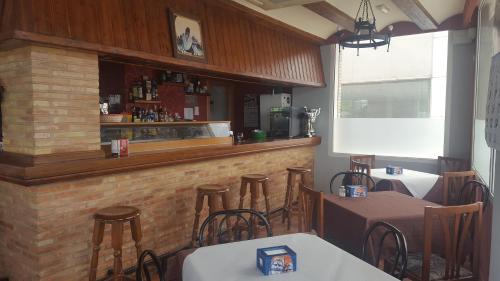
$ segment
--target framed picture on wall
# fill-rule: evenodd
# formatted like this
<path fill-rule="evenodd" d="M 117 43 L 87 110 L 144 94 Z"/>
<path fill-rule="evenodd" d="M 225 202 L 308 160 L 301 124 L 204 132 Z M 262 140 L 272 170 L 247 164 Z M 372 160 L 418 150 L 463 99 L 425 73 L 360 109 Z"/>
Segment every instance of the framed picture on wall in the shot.
<path fill-rule="evenodd" d="M 193 16 L 187 15 L 170 9 L 169 11 L 170 27 L 174 57 L 195 61 L 206 62 L 206 50 L 203 38 L 203 27 L 200 19 Z"/>

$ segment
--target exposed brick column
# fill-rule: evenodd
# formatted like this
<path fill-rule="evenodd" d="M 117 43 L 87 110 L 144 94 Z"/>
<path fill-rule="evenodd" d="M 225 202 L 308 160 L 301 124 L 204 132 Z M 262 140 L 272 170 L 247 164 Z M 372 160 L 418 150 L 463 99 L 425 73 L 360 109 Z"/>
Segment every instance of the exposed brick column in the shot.
<path fill-rule="evenodd" d="M 37 46 L 32 45 L 0 52 L 0 78 L 5 87 L 5 97 L 2 105 L 4 140 L 4 151 L 33 155 L 39 155 L 66 152 L 87 151 L 100 150 L 99 98 L 98 61 L 97 54 L 79 51 Z"/>

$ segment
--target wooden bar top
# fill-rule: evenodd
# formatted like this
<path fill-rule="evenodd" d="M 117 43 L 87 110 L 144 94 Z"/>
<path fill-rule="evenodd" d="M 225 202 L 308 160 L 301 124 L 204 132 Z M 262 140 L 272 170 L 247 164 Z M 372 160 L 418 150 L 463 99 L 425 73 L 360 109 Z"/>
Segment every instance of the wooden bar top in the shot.
<path fill-rule="evenodd" d="M 127 157 L 117 158 L 101 158 L 74 160 L 67 156 L 61 157 L 59 162 L 57 157 L 52 157 L 50 162 L 29 163 L 21 161 L 16 162 L 13 156 L 6 157 L 0 154 L 0 180 L 11 182 L 26 186 L 31 186 L 86 177 L 95 176 L 132 171 L 193 162 L 217 159 L 275 150 L 308 146 L 314 146 L 321 143 L 321 137 L 314 137 L 310 138 L 284 139 L 271 140 L 263 142 L 251 142 L 243 144 L 207 148 L 203 147 L 195 148 L 139 153 L 134 154 Z"/>

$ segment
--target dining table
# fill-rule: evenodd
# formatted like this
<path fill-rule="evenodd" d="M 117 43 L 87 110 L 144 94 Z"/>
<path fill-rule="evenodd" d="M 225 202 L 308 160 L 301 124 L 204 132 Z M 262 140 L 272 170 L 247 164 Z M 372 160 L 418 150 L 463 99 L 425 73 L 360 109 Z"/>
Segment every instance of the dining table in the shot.
<path fill-rule="evenodd" d="M 267 281 L 285 280 L 290 281 L 303 281 L 307 280 L 322 281 L 358 281 L 362 280 L 381 281 L 397 281 L 394 277 L 354 256 L 338 247 L 312 234 L 298 233 L 257 239 L 209 246 L 199 248 L 185 258 L 183 264 L 182 275 L 183 281 L 256 281 L 260 280 Z M 296 271 L 266 276 L 260 272 L 256 265 L 257 249 L 285 245 L 296 253 L 297 261 Z"/>
<path fill-rule="evenodd" d="M 443 203 L 443 177 L 436 174 L 428 173 L 407 169 L 403 169 L 402 174 L 386 174 L 386 168 L 370 169 L 370 175 L 376 183 L 382 180 L 387 180 L 391 181 L 394 191 L 409 195 L 417 198 L 436 203 Z"/>
<path fill-rule="evenodd" d="M 348 252 L 359 257 L 362 256 L 362 247 L 364 235 L 370 226 L 379 221 L 383 221 L 393 225 L 401 231 L 406 238 L 409 252 L 422 251 L 424 238 L 424 210 L 426 206 L 441 206 L 435 203 L 416 198 L 396 191 L 381 191 L 379 192 L 369 192 L 366 198 L 356 198 L 342 197 L 332 194 L 324 194 L 324 238 L 328 241 Z M 436 234 L 434 237 L 440 236 L 439 227 L 434 227 Z"/>

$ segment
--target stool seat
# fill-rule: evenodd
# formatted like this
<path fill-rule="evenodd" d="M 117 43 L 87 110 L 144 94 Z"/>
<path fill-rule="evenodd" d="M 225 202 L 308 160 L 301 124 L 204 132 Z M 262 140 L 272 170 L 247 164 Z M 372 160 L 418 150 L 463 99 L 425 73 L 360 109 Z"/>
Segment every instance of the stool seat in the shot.
<path fill-rule="evenodd" d="M 211 194 L 218 193 L 222 193 L 227 192 L 229 191 L 229 187 L 227 186 L 216 184 L 205 184 L 197 187 L 197 191 L 201 193 Z"/>
<path fill-rule="evenodd" d="M 258 174 L 247 174 L 242 176 L 242 179 L 251 182 L 263 182 L 269 180 L 269 179 L 266 175 Z"/>
<path fill-rule="evenodd" d="M 305 174 L 311 172 L 311 169 L 306 168 L 302 167 L 291 167 L 286 169 L 288 170 L 286 171 L 293 172 L 299 174 Z"/>
<path fill-rule="evenodd" d="M 109 207 L 98 210 L 94 215 L 94 218 L 98 220 L 111 221 L 129 220 L 139 215 L 140 213 L 139 209 L 129 206 L 112 206 L 114 207 Z"/>

